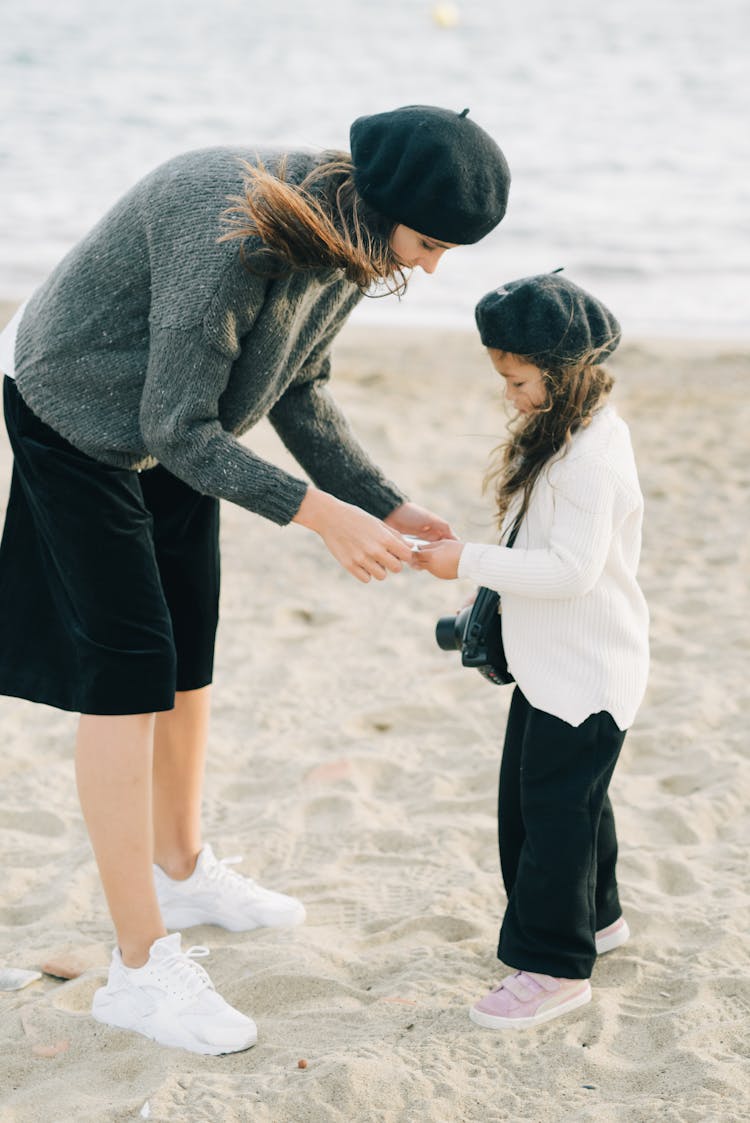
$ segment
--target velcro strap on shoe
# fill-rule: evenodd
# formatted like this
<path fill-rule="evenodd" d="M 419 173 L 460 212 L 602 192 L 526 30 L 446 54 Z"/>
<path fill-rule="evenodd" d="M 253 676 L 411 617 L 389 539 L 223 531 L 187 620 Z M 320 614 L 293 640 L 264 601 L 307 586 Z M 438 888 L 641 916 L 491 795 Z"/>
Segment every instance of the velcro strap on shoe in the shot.
<path fill-rule="evenodd" d="M 547 975 L 534 972 L 526 972 L 525 975 L 530 978 L 546 991 L 551 992 L 557 992 L 560 988 L 560 982 L 555 978 Z"/>
<path fill-rule="evenodd" d="M 504 979 L 501 985 L 501 989 L 505 989 L 521 1002 L 526 1002 L 538 994 L 540 989 L 542 989 L 535 979 L 525 972 L 520 972 L 515 975 Z"/>

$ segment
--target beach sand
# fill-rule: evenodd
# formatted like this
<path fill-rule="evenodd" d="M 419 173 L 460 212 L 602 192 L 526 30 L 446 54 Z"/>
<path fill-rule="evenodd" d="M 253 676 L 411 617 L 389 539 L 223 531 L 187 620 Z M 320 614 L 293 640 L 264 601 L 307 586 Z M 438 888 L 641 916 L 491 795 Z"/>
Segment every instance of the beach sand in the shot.
<path fill-rule="evenodd" d="M 259 1044 L 247 1053 L 221 1058 L 195 1056 L 99 1025 L 86 1014 L 111 952 L 111 930 L 76 797 L 72 758 L 75 716 L 0 698 L 0 852 L 0 967 L 38 968 L 51 952 L 73 946 L 90 969 L 67 984 L 47 976 L 23 990 L 0 994 L 0 1123 L 100 1123 L 148 1118 L 171 1123 L 506 1123 L 729 1123 L 750 1117 L 748 877 L 748 578 L 750 348 L 745 344 L 625 343 L 612 363 L 620 411 L 631 425 L 647 507 L 641 580 L 652 612 L 653 666 L 647 695 L 611 785 L 621 843 L 621 894 L 633 939 L 596 964 L 593 1002 L 568 1017 L 527 1033 L 497 1034 L 471 1025 L 466 1008 L 504 974 L 494 952 L 504 900 L 498 869 L 495 810 L 499 747 L 511 689 L 491 686 L 434 644 L 434 621 L 457 608 L 471 587 L 410 572 L 364 587 L 338 568 L 315 536 L 297 527 L 282 528 L 224 505 L 222 614 L 205 805 L 206 836 L 221 856 L 244 853 L 243 871 L 305 900 L 309 919 L 301 929 L 235 934 L 207 927 L 189 931 L 184 942 L 212 948 L 207 965 L 219 990 L 259 1024 Z M 492 540 L 491 511 L 479 488 L 486 458 L 504 426 L 498 381 L 473 335 L 401 328 L 348 327 L 335 347 L 333 390 L 366 448 L 412 497 L 446 515 L 462 538 Z M 285 466 L 292 462 L 265 424 L 248 437 L 252 447 Z M 5 502 L 11 459 L 4 431 L 0 440 L 0 494 Z"/>

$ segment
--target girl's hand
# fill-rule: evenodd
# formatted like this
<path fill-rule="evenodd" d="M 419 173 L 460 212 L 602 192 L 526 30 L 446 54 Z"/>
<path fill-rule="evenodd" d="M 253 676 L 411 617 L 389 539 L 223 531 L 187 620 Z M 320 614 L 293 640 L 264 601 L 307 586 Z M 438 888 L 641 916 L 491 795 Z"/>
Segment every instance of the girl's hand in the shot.
<path fill-rule="evenodd" d="M 385 518 L 384 522 L 395 530 L 403 534 L 407 534 L 433 542 L 445 539 L 455 539 L 456 537 L 448 523 L 425 508 L 412 503 L 406 502 L 394 510 Z"/>
<path fill-rule="evenodd" d="M 293 521 L 317 532 L 333 556 L 349 572 L 364 584 L 372 579 L 383 580 L 389 572 L 400 573 L 403 563 L 411 563 L 412 549 L 403 539 L 380 520 L 355 506 L 341 501 L 327 493 L 310 486 Z"/>
<path fill-rule="evenodd" d="M 455 579 L 458 575 L 458 566 L 464 544 L 457 540 L 445 540 L 423 546 L 414 553 L 412 564 L 413 568 L 426 570 L 436 577 L 443 579 Z"/>

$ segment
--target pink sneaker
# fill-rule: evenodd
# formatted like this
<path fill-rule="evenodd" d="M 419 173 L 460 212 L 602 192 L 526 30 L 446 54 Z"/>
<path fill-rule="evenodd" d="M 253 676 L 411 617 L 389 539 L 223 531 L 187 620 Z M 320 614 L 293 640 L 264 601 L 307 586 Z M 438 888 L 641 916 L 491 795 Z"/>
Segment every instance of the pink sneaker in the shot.
<path fill-rule="evenodd" d="M 596 932 L 595 938 L 597 955 L 601 955 L 614 949 L 626 943 L 630 936 L 630 931 L 624 916 L 620 916 L 614 923 L 607 927 Z"/>
<path fill-rule="evenodd" d="M 470 1019 L 480 1026 L 493 1029 L 519 1029 L 532 1027 L 553 1019 L 589 1002 L 591 998 L 591 987 L 588 979 L 575 980 L 561 979 L 538 973 L 519 971 L 503 980 L 500 986 L 470 1008 Z"/>

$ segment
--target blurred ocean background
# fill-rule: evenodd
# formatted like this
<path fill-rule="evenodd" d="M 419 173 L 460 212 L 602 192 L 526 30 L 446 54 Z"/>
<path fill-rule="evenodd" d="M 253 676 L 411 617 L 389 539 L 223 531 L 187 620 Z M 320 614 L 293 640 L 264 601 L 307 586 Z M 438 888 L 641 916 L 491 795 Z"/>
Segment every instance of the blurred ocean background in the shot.
<path fill-rule="evenodd" d="M 509 210 L 502 225 L 481 244 L 447 253 L 433 278 L 417 273 L 405 298 L 363 302 L 354 317 L 361 322 L 470 326 L 477 297 L 500 282 L 563 265 L 570 276 L 608 301 L 630 335 L 747 338 L 750 334 L 750 6 L 746 0 L 569 0 L 455 0 L 454 4 L 413 0 L 128 0 L 0 0 L 0 299 L 22 300 L 65 252 L 138 177 L 176 152 L 207 145 L 273 143 L 347 147 L 349 123 L 361 114 L 418 102 L 464 109 L 496 137 L 514 173 Z"/>

